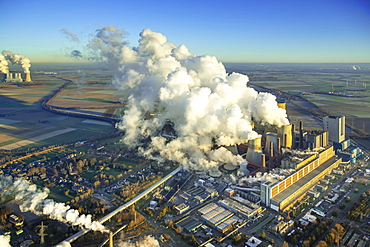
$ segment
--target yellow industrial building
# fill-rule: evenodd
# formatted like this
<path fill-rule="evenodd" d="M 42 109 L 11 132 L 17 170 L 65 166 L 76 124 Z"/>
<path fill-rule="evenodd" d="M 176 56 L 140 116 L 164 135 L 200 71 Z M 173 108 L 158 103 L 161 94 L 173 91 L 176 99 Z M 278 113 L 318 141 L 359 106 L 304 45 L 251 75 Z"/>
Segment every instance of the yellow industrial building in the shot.
<path fill-rule="evenodd" d="M 317 184 L 318 181 L 328 174 L 341 163 L 342 159 L 335 156 L 334 148 L 331 146 L 326 148 L 322 151 L 315 154 L 307 155 L 304 159 L 296 160 L 294 165 L 294 160 L 287 161 L 285 166 L 298 168 L 295 172 L 291 174 L 284 179 L 278 182 L 266 182 L 261 184 L 261 197 L 262 201 L 266 206 L 271 208 L 276 211 L 285 211 L 292 207 L 294 203 L 306 195 L 307 191 Z"/>

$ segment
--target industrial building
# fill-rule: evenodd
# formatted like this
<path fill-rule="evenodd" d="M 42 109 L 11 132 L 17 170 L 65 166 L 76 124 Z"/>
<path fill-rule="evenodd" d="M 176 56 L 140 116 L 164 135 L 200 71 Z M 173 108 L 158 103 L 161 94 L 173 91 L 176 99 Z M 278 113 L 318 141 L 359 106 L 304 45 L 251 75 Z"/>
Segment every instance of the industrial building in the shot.
<path fill-rule="evenodd" d="M 261 184 L 261 197 L 262 201 L 266 206 L 278 211 L 287 211 L 296 201 L 305 196 L 307 191 L 317 184 L 317 182 L 328 174 L 341 163 L 342 159 L 336 156 L 335 155 L 333 147 L 331 146 L 316 154 L 307 156 L 307 158 L 302 160 L 300 163 L 296 164 L 297 170 L 293 173 L 281 181 L 273 183 L 274 182 L 265 182 Z"/>
<path fill-rule="evenodd" d="M 247 219 L 250 219 L 257 214 L 262 212 L 263 211 L 261 206 L 251 203 L 244 199 L 239 197 L 236 197 L 232 198 L 226 198 L 222 200 L 219 201 L 219 204 L 225 208 L 228 209 L 236 214 L 241 216 Z M 245 203 L 240 203 L 243 202 Z"/>
<path fill-rule="evenodd" d="M 342 143 L 345 139 L 345 116 L 328 116 L 323 118 L 324 130 L 329 132 L 329 141 L 332 142 Z"/>

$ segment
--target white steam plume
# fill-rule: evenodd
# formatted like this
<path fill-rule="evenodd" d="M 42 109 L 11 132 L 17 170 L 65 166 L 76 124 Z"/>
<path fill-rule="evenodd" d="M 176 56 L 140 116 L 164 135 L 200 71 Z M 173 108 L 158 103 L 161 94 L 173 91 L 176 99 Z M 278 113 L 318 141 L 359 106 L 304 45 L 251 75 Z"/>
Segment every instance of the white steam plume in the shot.
<path fill-rule="evenodd" d="M 258 172 L 253 176 L 248 177 L 244 177 L 238 180 L 238 184 L 240 185 L 243 183 L 249 183 L 262 182 L 269 181 L 274 183 L 280 181 L 284 179 L 295 171 L 294 169 L 282 169 L 278 168 L 280 169 L 274 169 L 268 172 L 263 172 L 265 173 L 259 172 Z"/>
<path fill-rule="evenodd" d="M 212 149 L 216 146 L 231 145 L 243 143 L 259 136 L 252 128 L 251 124 L 255 121 L 263 124 L 280 126 L 289 124 L 285 110 L 278 107 L 275 96 L 267 93 L 259 93 L 246 85 L 250 79 L 245 75 L 235 73 L 227 74 L 224 65 L 213 56 L 200 56 L 190 53 L 185 45 L 176 46 L 167 40 L 163 34 L 146 29 L 140 33 L 139 47 L 130 49 L 123 40 L 125 32 L 116 28 L 108 27 L 97 31 L 97 36 L 88 46 L 95 49 L 97 55 L 114 65 L 117 69 L 113 83 L 118 89 L 124 92 L 123 100 L 127 102 L 127 109 L 121 123 L 117 126 L 126 132 L 122 142 L 131 147 L 139 147 L 143 139 L 151 138 L 148 147 L 138 149 L 140 153 L 148 158 L 160 160 L 169 160 L 177 162 L 188 168 L 206 170 L 223 162 L 230 162 L 234 164 L 241 161 L 241 157 L 235 157 L 226 148 Z M 161 136 L 160 131 L 168 120 L 173 123 L 177 138 L 169 140 Z M 155 116 L 148 119 L 149 113 Z"/>
<path fill-rule="evenodd" d="M 79 214 L 78 210 L 72 209 L 63 203 L 57 203 L 50 199 L 45 199 L 48 195 L 49 191 L 47 188 L 42 189 L 38 189 L 35 184 L 31 184 L 28 180 L 20 179 L 13 181 L 12 177 L 6 177 L 0 174 L 0 198 L 6 195 L 10 195 L 23 203 L 20 206 L 21 211 L 30 211 L 36 214 L 42 214 L 47 215 L 51 218 L 59 221 L 68 223 L 96 231 L 106 231 L 105 227 L 98 222 L 92 220 L 92 216 L 90 215 Z"/>
<path fill-rule="evenodd" d="M 71 247 L 71 244 L 69 242 L 65 241 L 64 241 L 59 244 L 55 246 L 57 247 Z"/>
<path fill-rule="evenodd" d="M 150 236 L 145 236 L 144 238 L 139 241 L 135 242 L 122 242 L 116 241 L 115 245 L 116 244 L 119 247 L 156 247 L 160 247 L 159 243 L 154 237 L 149 235 Z"/>
<path fill-rule="evenodd" d="M 3 247 L 12 247 L 10 243 L 11 238 L 10 235 L 6 236 L 2 235 L 0 235 L 0 246 Z"/>
<path fill-rule="evenodd" d="M 25 57 L 24 55 L 16 54 L 15 54 L 10 51 L 3 51 L 2 54 L 7 60 L 13 64 L 16 64 L 21 65 L 24 71 L 24 73 L 28 73 L 30 72 L 29 67 L 30 69 L 31 65 L 29 58 Z"/>
<path fill-rule="evenodd" d="M 6 74 L 9 72 L 8 66 L 8 62 L 2 54 L 0 54 L 0 72 Z"/>

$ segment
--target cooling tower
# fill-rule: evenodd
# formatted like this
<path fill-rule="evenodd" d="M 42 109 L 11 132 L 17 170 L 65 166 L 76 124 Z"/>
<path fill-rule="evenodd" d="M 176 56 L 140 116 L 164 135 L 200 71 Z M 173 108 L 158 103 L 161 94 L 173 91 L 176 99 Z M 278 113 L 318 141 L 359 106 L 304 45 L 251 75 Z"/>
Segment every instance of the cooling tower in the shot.
<path fill-rule="evenodd" d="M 262 151 L 253 151 L 255 152 L 250 152 L 252 153 L 248 156 L 250 157 L 246 157 L 246 160 L 252 163 L 259 165 L 261 165 L 261 159 Z"/>
<path fill-rule="evenodd" d="M 240 164 L 239 172 L 245 175 L 247 175 L 251 172 L 247 169 L 248 167 L 248 161 L 246 161 Z"/>
<path fill-rule="evenodd" d="M 25 82 L 31 82 L 31 77 L 29 72 L 24 74 L 26 75 L 25 79 Z"/>
<path fill-rule="evenodd" d="M 265 149 L 265 153 L 269 154 L 273 153 L 272 152 L 276 154 L 278 151 L 278 137 L 276 133 L 274 133 L 268 132 L 266 135 L 266 142 Z M 272 147 L 270 145 L 271 141 L 273 143 Z M 272 148 L 273 150 L 269 150 Z"/>
<path fill-rule="evenodd" d="M 286 102 L 279 102 L 277 103 L 279 108 L 287 110 L 286 109 Z"/>
<path fill-rule="evenodd" d="M 221 177 L 222 173 L 220 171 L 218 167 L 212 167 L 211 171 L 209 171 L 209 175 L 212 177 L 216 178 Z"/>
<path fill-rule="evenodd" d="M 246 156 L 246 159 L 251 162 L 256 163 L 255 161 L 254 157 L 254 153 L 258 152 L 262 152 L 261 145 L 261 137 L 251 140 L 248 141 L 248 148 Z M 257 162 L 258 165 L 260 163 L 258 162 Z"/>
<path fill-rule="evenodd" d="M 222 167 L 226 170 L 229 171 L 233 171 L 237 169 L 238 167 L 234 165 L 233 164 L 228 162 L 229 163 L 227 163 Z"/>
<path fill-rule="evenodd" d="M 278 136 L 282 142 L 283 143 L 281 143 L 283 147 L 290 148 L 292 147 L 292 125 L 285 125 L 280 128 L 279 127 L 277 132 Z"/>

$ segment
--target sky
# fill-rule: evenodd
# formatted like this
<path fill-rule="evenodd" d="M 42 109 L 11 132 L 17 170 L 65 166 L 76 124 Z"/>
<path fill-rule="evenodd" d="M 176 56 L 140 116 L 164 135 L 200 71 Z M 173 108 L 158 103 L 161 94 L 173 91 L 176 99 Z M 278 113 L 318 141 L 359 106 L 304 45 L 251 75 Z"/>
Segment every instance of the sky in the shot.
<path fill-rule="evenodd" d="M 192 53 L 200 55 L 213 55 L 223 62 L 274 63 L 318 63 L 322 62 L 341 63 L 370 63 L 370 1 L 366 0 L 262 0 L 195 0 L 180 1 L 160 0 L 153 1 L 101 0 L 13 0 L 11 1 L 0 1 L 0 51 L 7 50 L 29 57 L 32 62 L 77 62 L 82 61 L 66 56 L 74 49 L 82 50 L 97 29 L 107 25 L 114 25 L 129 33 L 128 38 L 130 47 L 137 46 L 140 32 L 146 28 L 164 34 L 168 40 L 176 45 L 185 44 Z M 70 41 L 60 30 L 66 29 L 81 38 L 79 42 Z"/>

